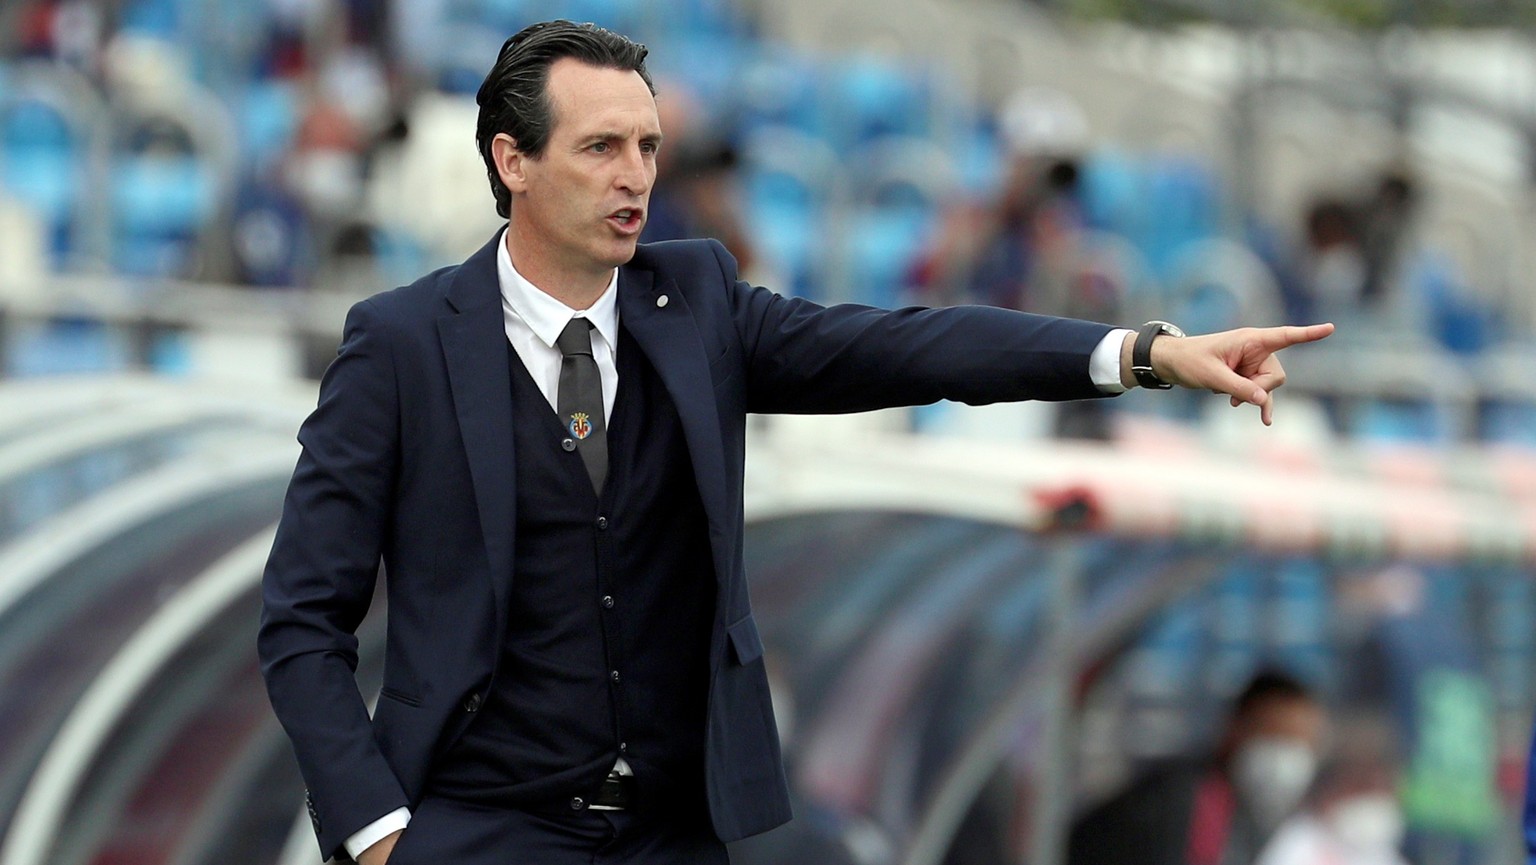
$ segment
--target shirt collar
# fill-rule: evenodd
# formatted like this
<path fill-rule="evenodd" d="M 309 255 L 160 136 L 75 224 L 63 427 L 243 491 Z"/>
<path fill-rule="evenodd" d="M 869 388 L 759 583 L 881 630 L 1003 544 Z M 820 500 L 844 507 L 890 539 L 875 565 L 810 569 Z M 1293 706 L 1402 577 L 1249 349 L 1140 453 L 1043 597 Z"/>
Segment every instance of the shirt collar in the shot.
<path fill-rule="evenodd" d="M 497 262 L 498 277 L 503 309 L 524 321 L 540 341 L 553 349 L 560 334 L 572 318 L 584 318 L 590 321 L 597 332 L 612 346 L 617 346 L 618 309 L 617 300 L 618 269 L 615 268 L 607 288 L 594 304 L 586 310 L 574 310 L 537 287 L 520 274 L 513 266 L 503 233 L 498 243 Z"/>

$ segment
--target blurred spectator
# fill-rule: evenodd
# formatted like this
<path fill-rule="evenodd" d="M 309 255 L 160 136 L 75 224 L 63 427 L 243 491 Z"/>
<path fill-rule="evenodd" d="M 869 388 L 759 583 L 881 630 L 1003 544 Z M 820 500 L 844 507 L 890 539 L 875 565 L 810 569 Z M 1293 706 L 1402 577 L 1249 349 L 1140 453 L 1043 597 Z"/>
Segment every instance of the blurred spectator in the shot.
<path fill-rule="evenodd" d="M 1411 228 L 1417 197 L 1413 180 L 1405 170 L 1391 169 L 1382 174 L 1373 190 L 1365 197 L 1327 196 L 1314 201 L 1305 215 L 1302 267 L 1305 296 L 1298 305 L 1305 316 L 1345 322 L 1363 319 L 1374 326 L 1406 326 L 1399 276 L 1406 238 Z"/>
<path fill-rule="evenodd" d="M 1258 865 L 1407 865 L 1400 852 L 1406 822 L 1398 800 L 1398 767 L 1392 755 L 1392 732 L 1382 724 L 1369 724 L 1342 738 L 1333 756 L 1324 767 L 1303 811 L 1280 827 L 1258 861 Z"/>
<path fill-rule="evenodd" d="M 1077 307 L 1080 241 L 1084 227 L 1080 194 L 1080 159 L 1087 142 L 1087 122 L 1081 108 L 1065 94 L 1048 88 L 1029 86 L 1015 95 L 1001 113 L 1000 122 L 1010 155 L 1006 181 L 991 205 L 978 208 L 974 202 L 961 202 L 945 215 L 936 245 L 919 267 L 916 280 L 928 295 L 928 302 L 969 302 L 1021 310 L 1097 317 Z"/>
<path fill-rule="evenodd" d="M 752 242 L 745 230 L 741 216 L 742 196 L 738 179 L 739 157 L 735 146 L 707 129 L 709 125 L 695 96 L 682 81 L 668 80 L 658 83 L 658 113 L 667 141 L 658 154 L 658 176 L 651 196 L 642 241 L 649 242 L 688 238 L 711 237 L 720 241 L 737 260 L 745 279 L 765 284 L 777 284 L 755 269 L 758 264 Z"/>
<path fill-rule="evenodd" d="M 1411 228 L 1418 197 L 1414 181 L 1406 170 L 1393 168 L 1382 175 L 1373 194 L 1365 203 L 1360 221 L 1360 240 L 1365 266 L 1361 295 L 1362 301 L 1370 307 L 1390 303 L 1392 287 L 1398 277 L 1406 238 Z"/>
<path fill-rule="evenodd" d="M 1284 672 L 1266 671 L 1257 674 L 1237 697 L 1220 744 L 1211 757 L 1171 761 L 1141 776 L 1125 791 L 1087 812 L 1072 828 L 1068 858 L 1070 865 L 1250 865 L 1274 832 L 1298 807 L 1313 779 L 1326 728 L 1325 709 L 1305 686 Z"/>
<path fill-rule="evenodd" d="M 1359 309 L 1363 298 L 1366 275 L 1366 264 L 1357 214 L 1347 201 L 1336 198 L 1322 198 L 1310 205 L 1305 215 L 1303 256 L 1309 315 L 1322 317 L 1318 320 L 1352 320 Z"/>

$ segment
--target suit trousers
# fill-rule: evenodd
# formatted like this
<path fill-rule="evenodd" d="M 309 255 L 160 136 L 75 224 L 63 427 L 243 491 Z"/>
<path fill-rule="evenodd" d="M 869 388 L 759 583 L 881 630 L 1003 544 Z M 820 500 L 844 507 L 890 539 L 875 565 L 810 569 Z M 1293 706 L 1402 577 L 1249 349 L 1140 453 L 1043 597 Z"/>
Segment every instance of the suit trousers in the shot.
<path fill-rule="evenodd" d="M 705 813 L 688 815 L 660 812 L 579 810 L 519 810 L 465 802 L 429 794 L 414 811 L 411 821 L 391 855 L 388 865 L 623 865 L 729 865 L 726 847 L 716 836 Z"/>

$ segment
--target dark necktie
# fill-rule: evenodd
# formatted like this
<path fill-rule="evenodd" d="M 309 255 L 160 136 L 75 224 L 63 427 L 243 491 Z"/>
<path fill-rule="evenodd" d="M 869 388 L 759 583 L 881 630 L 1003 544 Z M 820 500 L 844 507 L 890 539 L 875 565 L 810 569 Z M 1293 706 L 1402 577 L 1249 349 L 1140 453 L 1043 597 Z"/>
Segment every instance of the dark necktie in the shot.
<path fill-rule="evenodd" d="M 593 355 L 590 320 L 582 318 L 572 318 L 555 342 L 563 356 L 558 385 L 557 408 L 561 422 L 579 450 L 595 491 L 600 495 L 607 472 L 608 455 L 602 386 L 599 370 Z"/>

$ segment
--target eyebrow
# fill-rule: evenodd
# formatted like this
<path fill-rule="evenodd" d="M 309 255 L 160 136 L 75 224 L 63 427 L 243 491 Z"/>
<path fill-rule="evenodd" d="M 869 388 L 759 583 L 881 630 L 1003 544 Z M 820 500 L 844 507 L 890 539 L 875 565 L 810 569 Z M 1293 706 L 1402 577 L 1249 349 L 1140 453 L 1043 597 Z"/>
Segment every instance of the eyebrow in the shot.
<path fill-rule="evenodd" d="M 580 140 L 584 146 L 596 142 L 605 142 L 628 139 L 629 135 L 615 131 L 610 130 L 591 133 Z M 639 137 L 639 141 L 660 145 L 664 137 L 661 132 L 644 134 Z"/>

